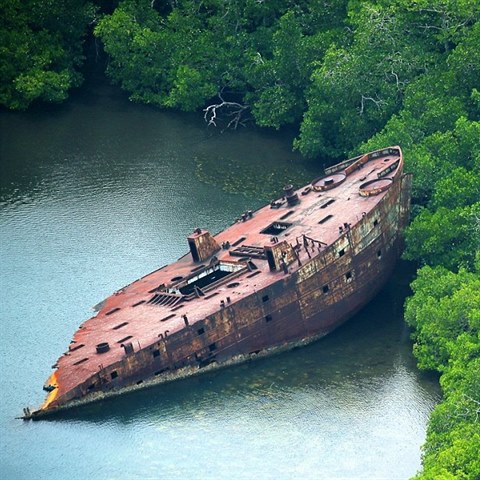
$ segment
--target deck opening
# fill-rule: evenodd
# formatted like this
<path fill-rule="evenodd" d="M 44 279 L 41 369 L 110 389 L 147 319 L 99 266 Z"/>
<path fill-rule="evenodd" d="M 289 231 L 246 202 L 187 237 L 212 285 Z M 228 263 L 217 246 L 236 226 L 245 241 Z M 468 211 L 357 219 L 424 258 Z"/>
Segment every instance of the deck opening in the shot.
<path fill-rule="evenodd" d="M 200 261 L 200 259 L 197 247 L 195 241 L 189 239 L 188 242 L 189 246 L 193 261 L 196 262 Z"/>
<path fill-rule="evenodd" d="M 205 333 L 205 329 L 202 327 L 198 329 L 197 332 L 198 335 L 201 335 Z"/>
<path fill-rule="evenodd" d="M 340 257 L 344 256 L 345 252 L 345 248 L 343 249 L 341 249 L 338 253 L 339 257 Z"/>
<path fill-rule="evenodd" d="M 289 211 L 280 217 L 281 220 L 283 220 L 287 218 L 292 215 L 295 211 L 293 210 L 291 210 Z"/>
<path fill-rule="evenodd" d="M 232 263 L 220 262 L 212 266 L 203 270 L 196 275 L 191 277 L 183 284 L 181 284 L 177 287 L 182 295 L 189 295 L 195 292 L 195 287 L 203 289 L 228 276 L 243 269 L 244 265 L 239 265 Z"/>
<path fill-rule="evenodd" d="M 79 344 L 69 348 L 69 351 L 72 352 L 78 350 L 86 345 L 83 344 Z"/>
<path fill-rule="evenodd" d="M 266 295 L 262 297 L 262 301 L 264 302 L 267 302 L 269 299 L 269 297 L 270 296 Z"/>
<path fill-rule="evenodd" d="M 134 337 L 131 335 L 129 335 L 116 342 L 117 343 L 123 343 L 128 340 Z"/>
<path fill-rule="evenodd" d="M 278 235 L 285 231 L 287 229 L 292 225 L 291 223 L 283 222 L 274 222 L 271 224 L 260 232 L 260 233 L 270 235 Z"/>
<path fill-rule="evenodd" d="M 170 314 L 165 317 L 159 320 L 162 322 L 166 321 L 176 316 L 177 315 L 173 313 L 171 314 Z"/>
<path fill-rule="evenodd" d="M 231 246 L 235 247 L 236 246 L 237 246 L 242 243 L 242 242 L 246 240 L 246 237 L 243 236 L 241 237 L 231 244 Z"/>
<path fill-rule="evenodd" d="M 119 307 L 117 307 L 107 312 L 106 313 L 105 315 L 110 315 L 120 310 L 121 308 Z"/>
<path fill-rule="evenodd" d="M 324 209 L 325 208 L 334 203 L 335 201 L 335 199 L 330 199 L 322 205 L 321 206 L 320 208 Z"/>
<path fill-rule="evenodd" d="M 250 258 L 266 259 L 263 247 L 247 245 L 242 245 L 242 246 L 235 248 L 228 253 L 232 256 L 240 257 L 240 261 L 246 261 Z"/>
<path fill-rule="evenodd" d="M 113 330 L 117 330 L 129 324 L 127 323 L 129 322 L 124 322 L 120 324 L 114 327 L 113 326 Z"/>
<path fill-rule="evenodd" d="M 118 375 L 117 371 L 112 371 L 110 375 L 111 379 L 113 380 L 117 378 L 118 376 Z"/>
<path fill-rule="evenodd" d="M 216 350 L 217 348 L 216 343 L 213 343 L 208 346 L 210 352 L 212 352 Z"/>
<path fill-rule="evenodd" d="M 138 385 L 139 385 L 143 383 L 143 380 L 140 380 L 135 383 Z"/>
<path fill-rule="evenodd" d="M 272 315 L 268 314 L 264 317 L 265 319 L 265 320 L 267 323 L 271 321 L 272 321 L 273 318 Z"/>
<path fill-rule="evenodd" d="M 379 220 L 377 219 L 376 218 L 373 222 L 373 225 L 374 227 L 378 225 L 379 224 Z"/>
<path fill-rule="evenodd" d="M 160 356 L 160 351 L 157 349 L 155 349 L 152 353 L 153 358 L 155 358 Z"/>
<path fill-rule="evenodd" d="M 323 218 L 317 223 L 322 224 L 324 224 L 325 223 L 332 218 L 334 217 L 332 216 L 334 215 L 330 214 L 328 215 Z"/>
<path fill-rule="evenodd" d="M 176 282 L 181 280 L 185 277 L 181 276 L 176 276 L 170 279 L 171 282 Z"/>
<path fill-rule="evenodd" d="M 323 293 L 327 293 L 329 290 L 329 285 L 324 285 L 322 288 Z"/>
<path fill-rule="evenodd" d="M 89 360 L 88 359 L 87 357 L 85 358 L 84 358 L 72 364 L 76 366 L 77 365 L 79 365 Z"/>
<path fill-rule="evenodd" d="M 251 278 L 260 274 L 262 272 L 258 270 L 254 272 L 248 275 L 247 274 L 247 278 Z"/>
<path fill-rule="evenodd" d="M 345 274 L 345 279 L 347 282 L 351 280 L 352 278 L 352 272 L 350 271 Z"/>
<path fill-rule="evenodd" d="M 276 266 L 275 259 L 273 253 L 274 252 L 270 249 L 265 249 L 265 250 L 267 257 L 268 264 L 271 271 L 272 271 L 276 270 Z"/>
<path fill-rule="evenodd" d="M 382 252 L 383 251 L 379 250 L 377 252 L 377 257 L 380 259 L 382 256 Z"/>
<path fill-rule="evenodd" d="M 132 305 L 132 307 L 136 307 L 146 302 L 146 300 L 141 300 L 137 302 Z"/>

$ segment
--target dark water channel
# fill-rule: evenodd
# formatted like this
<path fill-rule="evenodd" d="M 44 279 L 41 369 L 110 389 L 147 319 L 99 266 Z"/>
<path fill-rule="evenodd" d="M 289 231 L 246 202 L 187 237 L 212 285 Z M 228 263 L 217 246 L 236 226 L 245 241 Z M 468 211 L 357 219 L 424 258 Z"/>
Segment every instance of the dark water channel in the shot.
<path fill-rule="evenodd" d="M 428 415 L 439 396 L 435 380 L 416 372 L 407 330 L 401 315 L 407 284 L 403 265 L 377 299 L 352 321 L 327 338 L 305 348 L 260 361 L 88 406 L 49 421 L 25 422 L 15 419 L 25 405 L 38 406 L 44 398 L 43 384 L 80 323 L 91 315 L 90 307 L 125 284 L 185 253 L 187 236 L 197 225 L 218 232 L 246 209 L 256 208 L 287 180 L 299 181 L 319 175 L 319 167 L 304 164 L 291 151 L 288 136 L 248 130 L 222 134 L 205 128 L 201 117 L 163 113 L 147 107 L 134 105 L 113 90 L 102 87 L 94 93 L 79 95 L 66 105 L 27 113 L 0 112 L 0 367 L 2 383 L 0 409 L 0 474 L 4 479 L 252 479 L 407 479 L 418 470 Z"/>

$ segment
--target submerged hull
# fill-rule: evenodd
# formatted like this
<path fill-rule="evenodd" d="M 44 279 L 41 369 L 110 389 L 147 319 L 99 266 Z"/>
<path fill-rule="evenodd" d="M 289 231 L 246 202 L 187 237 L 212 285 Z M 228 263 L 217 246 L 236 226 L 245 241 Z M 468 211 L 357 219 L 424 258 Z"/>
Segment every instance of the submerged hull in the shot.
<path fill-rule="evenodd" d="M 131 390 L 192 375 L 307 343 L 326 335 L 348 319 L 376 295 L 391 274 L 402 248 L 402 232 L 407 222 L 410 200 L 411 176 L 403 174 L 403 159 L 400 147 L 393 147 L 351 159 L 328 169 L 325 176 L 298 190 L 287 186 L 283 197 L 254 212 L 246 212 L 230 227 L 213 237 L 206 230 L 196 229 L 188 238 L 190 252 L 172 264 L 161 268 L 125 287 L 104 301 L 96 315 L 82 324 L 44 387 L 49 393 L 43 405 L 35 411 L 24 410 L 24 418 L 38 418 L 57 411 Z"/>

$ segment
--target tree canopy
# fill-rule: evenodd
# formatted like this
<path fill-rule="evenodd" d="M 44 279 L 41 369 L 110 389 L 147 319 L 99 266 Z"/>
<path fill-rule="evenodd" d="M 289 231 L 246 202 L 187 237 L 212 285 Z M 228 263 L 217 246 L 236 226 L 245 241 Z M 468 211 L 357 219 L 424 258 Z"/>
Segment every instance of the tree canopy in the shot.
<path fill-rule="evenodd" d="M 0 104 L 12 109 L 26 109 L 34 100 L 42 100 L 48 102 L 60 102 L 66 99 L 71 88 L 80 85 L 82 78 L 80 67 L 83 62 L 83 53 L 82 40 L 87 33 L 88 26 L 94 19 L 95 9 L 93 5 L 85 0 L 0 0 L 1 19 L 0 24 Z"/>

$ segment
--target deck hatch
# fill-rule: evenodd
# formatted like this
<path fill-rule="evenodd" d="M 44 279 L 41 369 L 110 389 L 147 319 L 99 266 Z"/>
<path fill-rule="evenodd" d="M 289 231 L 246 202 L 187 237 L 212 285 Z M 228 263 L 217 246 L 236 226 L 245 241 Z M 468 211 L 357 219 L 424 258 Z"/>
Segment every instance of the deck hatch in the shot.
<path fill-rule="evenodd" d="M 260 259 L 266 259 L 265 252 L 263 247 L 246 245 L 242 245 L 242 246 L 230 251 L 229 253 L 231 256 L 244 257 L 248 257 Z"/>
<path fill-rule="evenodd" d="M 137 302 L 132 305 L 132 307 L 136 307 L 146 302 L 146 300 L 141 300 Z"/>
<path fill-rule="evenodd" d="M 197 274 L 191 277 L 183 283 L 178 285 L 179 292 L 183 295 L 189 295 L 195 292 L 195 288 L 204 289 L 229 276 L 245 268 L 244 265 L 240 265 L 233 263 L 219 262 L 207 268 Z"/>
<path fill-rule="evenodd" d="M 119 344 L 123 343 L 128 340 L 134 337 L 131 335 L 129 335 L 125 337 L 120 340 L 119 340 L 115 343 L 119 343 Z"/>
<path fill-rule="evenodd" d="M 127 323 L 129 322 L 124 322 L 120 324 L 114 327 L 113 326 L 113 330 L 117 330 L 129 324 Z"/>
<path fill-rule="evenodd" d="M 332 218 L 334 217 L 332 216 L 334 215 L 330 214 L 328 215 L 323 218 L 317 223 L 322 224 L 324 224 L 325 223 Z"/>
<path fill-rule="evenodd" d="M 68 351 L 73 352 L 80 349 L 81 348 L 85 346 L 84 344 L 80 344 L 73 346 L 68 349 L 70 350 Z"/>
<path fill-rule="evenodd" d="M 81 364 L 89 360 L 87 359 L 89 358 L 84 358 L 72 364 L 76 366 Z"/>
<path fill-rule="evenodd" d="M 326 202 L 319 207 L 322 209 L 324 209 L 335 202 L 335 199 L 331 198 L 330 199 L 329 198 Z"/>
<path fill-rule="evenodd" d="M 232 244 L 233 248 L 234 247 L 240 244 L 247 239 L 243 236 L 241 237 L 234 242 Z"/>
<path fill-rule="evenodd" d="M 293 210 L 291 210 L 289 211 L 280 217 L 280 220 L 284 220 L 290 216 L 296 211 Z"/>
<path fill-rule="evenodd" d="M 260 233 L 268 235 L 278 235 L 282 233 L 286 230 L 292 225 L 291 223 L 283 222 L 276 221 L 271 224 L 260 232 Z"/>

